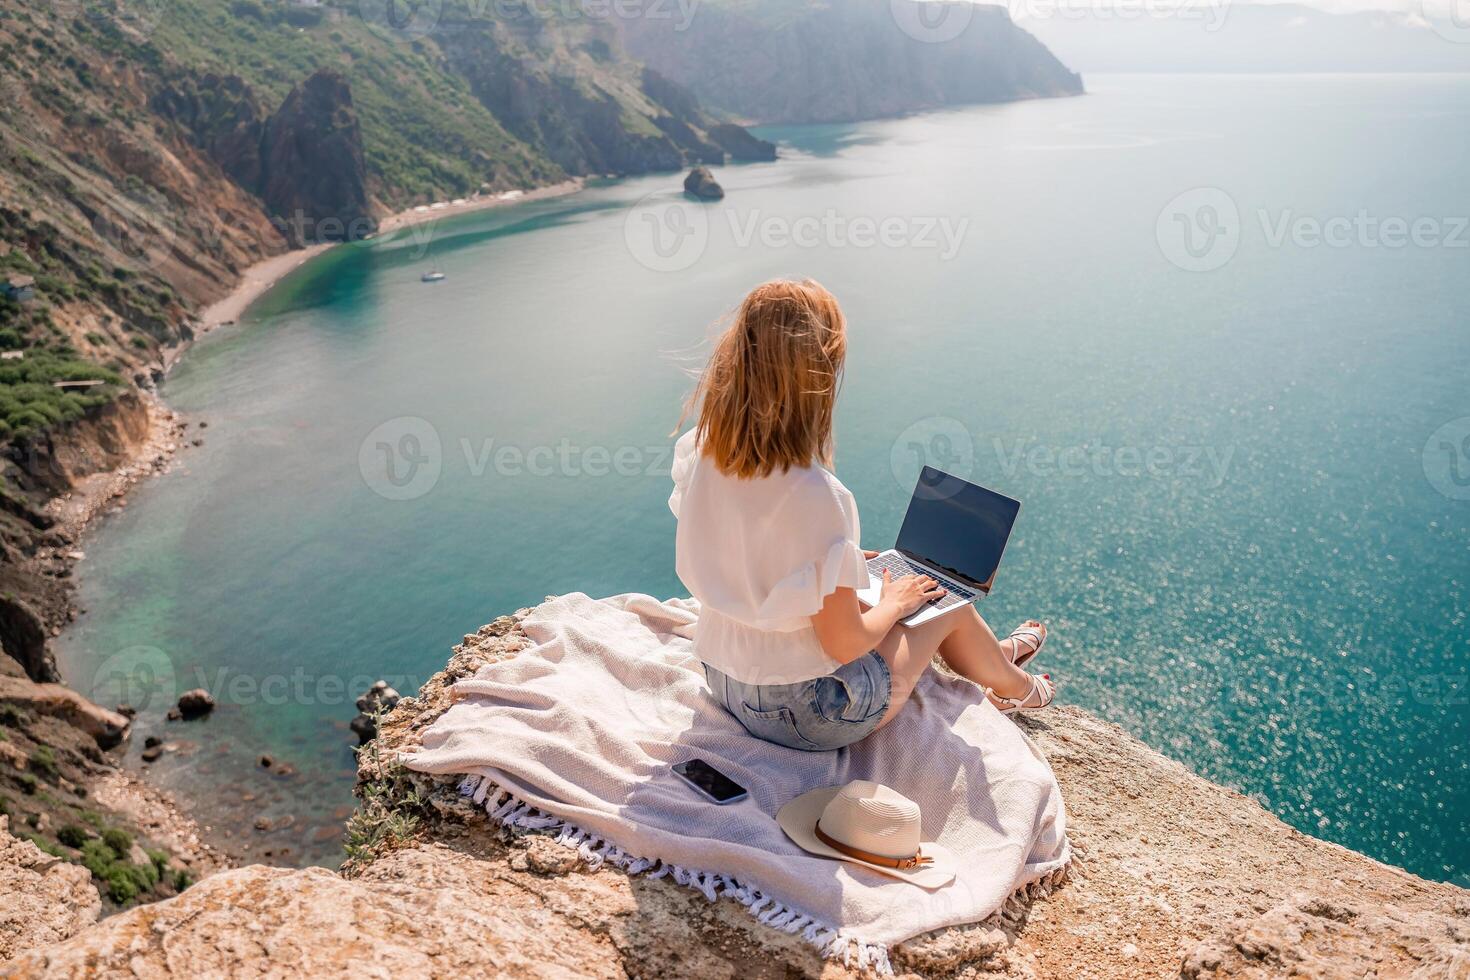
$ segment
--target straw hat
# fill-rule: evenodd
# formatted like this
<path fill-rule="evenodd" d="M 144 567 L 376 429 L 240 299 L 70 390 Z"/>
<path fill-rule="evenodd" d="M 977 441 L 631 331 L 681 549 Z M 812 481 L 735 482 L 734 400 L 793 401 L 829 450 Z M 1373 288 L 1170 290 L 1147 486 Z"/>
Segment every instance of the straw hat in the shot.
<path fill-rule="evenodd" d="M 938 843 L 921 841 L 920 806 L 888 786 L 864 780 L 854 780 L 845 786 L 816 789 L 789 801 L 777 814 L 777 820 L 785 833 L 804 851 L 852 863 L 931 889 L 951 883 L 958 863 L 953 853 Z"/>

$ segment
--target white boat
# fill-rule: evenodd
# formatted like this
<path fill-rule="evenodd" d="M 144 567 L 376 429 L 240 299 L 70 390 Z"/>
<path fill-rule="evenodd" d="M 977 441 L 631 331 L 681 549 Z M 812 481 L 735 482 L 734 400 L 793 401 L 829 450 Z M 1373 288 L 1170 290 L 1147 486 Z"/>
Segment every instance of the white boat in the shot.
<path fill-rule="evenodd" d="M 421 281 L 427 283 L 442 281 L 446 278 L 445 274 L 434 269 L 433 271 L 426 272 L 421 275 Z"/>

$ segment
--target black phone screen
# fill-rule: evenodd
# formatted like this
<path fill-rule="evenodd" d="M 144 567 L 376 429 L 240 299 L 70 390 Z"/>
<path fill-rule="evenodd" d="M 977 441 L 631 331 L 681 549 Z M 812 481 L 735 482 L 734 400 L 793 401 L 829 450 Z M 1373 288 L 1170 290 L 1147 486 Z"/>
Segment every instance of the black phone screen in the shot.
<path fill-rule="evenodd" d="M 701 759 L 695 759 L 672 766 L 675 772 L 718 802 L 722 803 L 732 800 L 745 794 L 745 789 Z"/>

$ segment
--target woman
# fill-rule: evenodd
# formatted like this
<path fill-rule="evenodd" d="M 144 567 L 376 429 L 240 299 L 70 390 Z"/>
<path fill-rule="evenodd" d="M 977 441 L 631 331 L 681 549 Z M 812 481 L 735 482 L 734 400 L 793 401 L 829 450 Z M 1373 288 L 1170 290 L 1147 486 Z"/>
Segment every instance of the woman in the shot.
<path fill-rule="evenodd" d="M 972 605 L 910 629 L 897 622 L 944 592 L 929 576 L 884 577 L 879 605 L 864 611 L 855 595 L 869 580 L 854 498 L 831 472 L 833 410 L 845 356 L 845 321 L 835 298 L 818 283 L 771 281 L 752 290 L 718 342 L 684 414 L 698 413 L 697 425 L 677 441 L 670 506 L 678 520 L 675 570 L 702 607 L 693 644 L 714 695 L 754 736 L 809 751 L 838 749 L 870 735 L 899 713 L 936 653 L 957 673 L 988 689 L 993 702 L 1005 712 L 1044 708 L 1054 698 L 1049 676 L 1032 676 L 1019 668 L 1039 652 L 1047 632 L 1034 620 L 999 641 Z"/>

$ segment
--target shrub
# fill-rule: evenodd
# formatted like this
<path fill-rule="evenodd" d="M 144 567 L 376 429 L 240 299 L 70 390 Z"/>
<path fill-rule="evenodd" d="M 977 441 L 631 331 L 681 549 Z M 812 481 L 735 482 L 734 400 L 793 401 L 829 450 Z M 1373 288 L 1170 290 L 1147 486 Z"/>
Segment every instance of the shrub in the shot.
<path fill-rule="evenodd" d="M 74 824 L 70 824 L 60 828 L 56 835 L 58 842 L 72 848 L 81 849 L 92 836 L 85 828 Z"/>
<path fill-rule="evenodd" d="M 26 839 L 30 840 L 34 845 L 44 852 L 54 857 L 63 858 L 67 857 L 66 852 L 61 848 L 55 844 L 37 835 L 26 835 Z"/>
<path fill-rule="evenodd" d="M 35 795 L 38 787 L 38 782 L 35 776 L 29 773 L 23 773 L 18 776 L 17 780 L 23 791 L 28 795 Z"/>
<path fill-rule="evenodd" d="M 12 703 L 0 704 L 0 725 L 17 728 L 27 725 L 31 720 L 30 714 L 24 709 Z M 7 598 L 13 600 L 13 596 L 7 593 Z"/>
<path fill-rule="evenodd" d="M 105 879 L 106 873 L 117 861 L 117 856 L 105 842 L 97 838 L 93 838 L 85 841 L 81 847 L 81 856 L 80 863 L 99 879 Z"/>
<path fill-rule="evenodd" d="M 112 901 L 120 905 L 126 904 L 138 895 L 140 889 L 128 866 L 114 863 L 100 876 L 105 884 L 108 896 Z"/>
<path fill-rule="evenodd" d="M 31 768 L 45 775 L 52 777 L 57 776 L 57 765 L 54 751 L 50 746 L 42 745 L 32 751 L 29 761 Z"/>
<path fill-rule="evenodd" d="M 133 844 L 133 839 L 126 831 L 116 828 L 109 828 L 102 833 L 102 840 L 121 858 L 125 858 L 131 851 Z"/>

